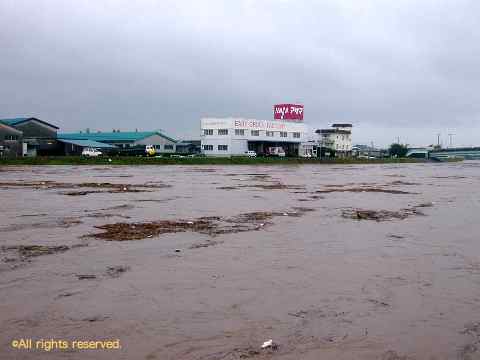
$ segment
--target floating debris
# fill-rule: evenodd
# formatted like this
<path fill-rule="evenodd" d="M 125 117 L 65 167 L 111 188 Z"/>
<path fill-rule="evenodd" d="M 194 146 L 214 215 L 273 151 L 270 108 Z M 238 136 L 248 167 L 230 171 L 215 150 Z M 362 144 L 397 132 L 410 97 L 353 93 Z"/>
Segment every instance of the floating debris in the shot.
<path fill-rule="evenodd" d="M 396 351 L 389 350 L 382 355 L 381 360 L 408 360 L 407 356 L 402 356 L 395 352 Z"/>
<path fill-rule="evenodd" d="M 417 207 L 433 207 L 434 205 L 434 203 L 432 202 L 425 202 L 427 203 L 422 203 L 416 206 Z"/>
<path fill-rule="evenodd" d="M 278 348 L 278 344 L 277 344 L 271 339 L 269 339 L 262 344 L 261 349 L 268 349 L 277 350 Z"/>
<path fill-rule="evenodd" d="M 366 192 L 383 193 L 394 194 L 419 194 L 417 193 L 409 192 L 401 190 L 391 189 L 387 189 L 376 187 L 364 187 L 346 188 L 340 187 L 342 188 L 331 188 L 322 190 L 318 190 L 314 192 L 317 193 L 323 193 L 346 192 L 353 192 L 357 193 Z"/>
<path fill-rule="evenodd" d="M 107 269 L 106 274 L 111 277 L 114 278 L 116 278 L 120 276 L 124 273 L 130 270 L 130 267 L 128 266 L 120 265 L 118 266 L 111 266 L 107 267 Z"/>
<path fill-rule="evenodd" d="M 188 220 L 164 220 L 140 223 L 116 223 L 97 226 L 95 227 L 106 231 L 92 234 L 86 236 L 112 241 L 138 240 L 169 233 L 173 233 L 190 231 L 208 235 L 213 237 L 221 234 L 225 234 L 260 230 L 271 224 L 270 220 L 276 217 L 285 215 L 295 217 L 301 216 L 305 213 L 314 210 L 309 208 L 295 207 L 293 211 L 285 212 L 274 212 L 262 211 L 239 214 L 235 216 L 222 218 L 217 216 L 204 217 Z"/>
<path fill-rule="evenodd" d="M 374 220 L 379 222 L 382 221 L 393 220 L 398 219 L 402 220 L 407 218 L 411 216 L 422 216 L 426 215 L 414 207 L 410 208 L 402 209 L 398 211 L 382 210 L 374 210 L 352 209 L 345 209 L 341 212 L 343 217 L 348 218 L 359 220 Z"/>
<path fill-rule="evenodd" d="M 387 185 L 403 185 L 408 186 L 421 185 L 420 183 L 410 182 L 400 180 L 396 180 L 396 181 L 391 182 Z"/>
<path fill-rule="evenodd" d="M 266 190 L 282 190 L 291 189 L 300 190 L 305 189 L 305 186 L 301 185 L 287 185 L 280 183 L 275 183 L 271 184 L 253 184 L 245 185 L 229 186 L 217 187 L 217 189 L 232 190 L 243 188 L 256 188 Z"/>
<path fill-rule="evenodd" d="M 79 280 L 94 279 L 96 279 L 96 275 L 84 274 L 80 274 L 82 275 L 76 275 Z"/>
<path fill-rule="evenodd" d="M 19 255 L 24 258 L 29 258 L 44 255 L 52 254 L 66 251 L 70 249 L 69 247 L 64 245 L 56 246 L 31 245 L 30 245 L 20 245 L 16 246 L 6 246 L 2 247 L 2 251 L 17 250 Z"/>
<path fill-rule="evenodd" d="M 94 190 L 72 191 L 61 192 L 61 194 L 69 196 L 81 196 L 98 193 L 141 192 L 147 192 L 151 189 L 155 189 L 171 187 L 171 185 L 161 183 L 133 184 L 120 184 L 105 182 L 95 182 L 73 183 L 65 183 L 53 181 L 35 181 L 31 182 L 21 181 L 15 182 L 0 182 L 0 188 L 10 188 L 21 187 L 37 189 L 75 189 L 82 188 L 101 189 L 99 190 Z"/>
<path fill-rule="evenodd" d="M 189 247 L 189 249 L 193 249 L 206 248 L 208 247 L 217 245 L 222 243 L 224 242 L 214 241 L 206 241 L 208 242 L 194 244 Z"/>

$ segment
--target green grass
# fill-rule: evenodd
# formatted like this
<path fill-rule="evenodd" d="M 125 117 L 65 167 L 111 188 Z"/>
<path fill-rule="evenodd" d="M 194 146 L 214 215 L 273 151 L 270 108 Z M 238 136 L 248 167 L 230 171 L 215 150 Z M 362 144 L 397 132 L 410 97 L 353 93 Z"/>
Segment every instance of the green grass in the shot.
<path fill-rule="evenodd" d="M 110 157 L 87 158 L 76 156 L 53 156 L 49 157 L 31 157 L 8 159 L 0 159 L 0 165 L 254 165 L 259 164 L 263 165 L 268 164 L 276 165 L 291 164 L 371 164 L 398 163 L 420 163 L 426 161 L 421 159 L 401 158 L 369 159 L 340 158 L 332 159 L 284 158 L 262 157 L 255 158 L 243 157 L 204 157 L 166 158 L 128 157 Z"/>

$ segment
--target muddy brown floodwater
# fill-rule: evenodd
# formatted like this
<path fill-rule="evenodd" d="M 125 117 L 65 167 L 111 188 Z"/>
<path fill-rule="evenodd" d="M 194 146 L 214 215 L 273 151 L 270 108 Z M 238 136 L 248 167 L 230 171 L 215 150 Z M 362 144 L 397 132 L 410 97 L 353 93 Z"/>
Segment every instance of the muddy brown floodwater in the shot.
<path fill-rule="evenodd" d="M 253 359 L 376 359 L 387 360 L 414 359 L 480 359 L 480 162 L 461 163 L 365 165 L 237 166 L 177 166 L 137 167 L 81 166 L 0 167 L 0 359 L 187 359 L 210 360 Z M 120 340 L 121 350 L 32 350 L 11 348 L 14 339 Z M 263 342 L 272 338 L 275 346 L 261 349 Z"/>

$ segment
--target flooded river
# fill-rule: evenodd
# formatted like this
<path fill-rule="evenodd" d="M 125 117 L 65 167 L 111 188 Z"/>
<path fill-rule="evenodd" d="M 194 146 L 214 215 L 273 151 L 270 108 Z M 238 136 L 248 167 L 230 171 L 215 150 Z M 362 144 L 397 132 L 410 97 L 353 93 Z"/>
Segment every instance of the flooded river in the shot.
<path fill-rule="evenodd" d="M 429 359 L 480 359 L 480 163 L 474 162 L 429 164 L 258 166 L 72 166 L 0 167 L 0 359 L 7 359 L 284 359 Z M 101 350 L 83 349 L 52 350 L 12 348 L 13 339 L 119 340 L 122 349 Z M 268 338 L 279 346 L 259 349 Z"/>

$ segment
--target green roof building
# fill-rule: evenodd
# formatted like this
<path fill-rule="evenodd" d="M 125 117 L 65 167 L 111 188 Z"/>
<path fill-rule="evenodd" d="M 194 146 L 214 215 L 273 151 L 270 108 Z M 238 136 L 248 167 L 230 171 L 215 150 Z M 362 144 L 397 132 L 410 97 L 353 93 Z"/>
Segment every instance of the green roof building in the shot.
<path fill-rule="evenodd" d="M 166 135 L 159 131 L 155 131 L 141 132 L 142 131 L 128 132 L 117 131 L 111 132 L 99 132 L 62 133 L 58 134 L 59 141 L 66 140 L 70 141 L 79 140 L 86 140 L 99 143 L 109 144 L 121 148 L 127 148 L 142 145 L 153 145 L 158 152 L 164 152 L 171 153 L 175 152 L 176 140 Z"/>

